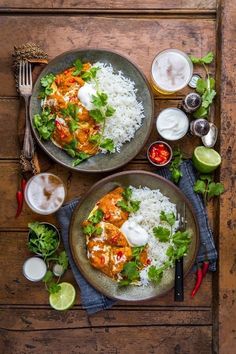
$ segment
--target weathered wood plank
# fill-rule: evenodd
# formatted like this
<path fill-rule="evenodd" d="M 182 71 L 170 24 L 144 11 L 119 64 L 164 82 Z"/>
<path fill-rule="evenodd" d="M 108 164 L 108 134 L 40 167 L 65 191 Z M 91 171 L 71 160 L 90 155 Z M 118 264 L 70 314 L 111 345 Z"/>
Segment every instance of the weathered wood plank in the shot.
<path fill-rule="evenodd" d="M 19 101 L 15 99 L 9 99 L 0 99 L 0 119 L 1 123 L 0 130 L 0 136 L 7 135 L 7 139 L 5 140 L 5 144 L 1 146 L 0 153 L 0 158 L 9 159 L 13 159 L 19 156 L 20 152 L 20 146 L 18 145 L 17 132 L 17 124 L 19 105 Z M 146 154 L 147 148 L 150 143 L 160 138 L 158 135 L 156 128 L 156 118 L 160 111 L 163 109 L 171 107 L 178 107 L 182 100 L 155 100 L 155 112 L 152 131 L 148 141 L 146 145 L 138 155 L 136 159 L 146 159 Z M 189 158 L 192 154 L 194 147 L 200 144 L 200 139 L 189 136 L 185 136 L 184 138 L 176 142 L 171 142 L 172 147 L 181 147 L 185 156 Z"/>
<path fill-rule="evenodd" d="M 157 52 L 170 47 L 177 47 L 186 52 L 191 52 L 197 55 L 202 55 L 210 50 L 215 51 L 215 21 L 203 19 L 179 19 L 175 18 L 171 20 L 152 18 L 130 18 L 118 16 L 61 16 L 57 17 L 51 16 L 3 16 L 0 23 L 1 37 L 0 82 L 5 82 L 0 87 L 0 96 L 12 96 L 16 95 L 15 85 L 13 76 L 11 72 L 11 62 L 10 58 L 13 50 L 14 45 L 19 45 L 29 41 L 36 42 L 48 53 L 50 58 L 52 58 L 66 50 L 87 47 L 93 48 L 103 47 L 110 49 L 115 50 L 128 57 L 138 65 L 149 78 L 151 63 Z"/>
<path fill-rule="evenodd" d="M 145 354 L 157 353 L 164 354 L 177 353 L 200 354 L 211 354 L 211 349 L 212 331 L 211 326 L 179 326 L 181 327 L 171 326 L 166 327 L 144 327 L 130 328 L 124 327 L 118 328 L 76 329 L 44 331 L 20 332 L 14 332 L 1 331 L 1 335 L 0 344 L 3 349 L 4 354 L 20 353 L 29 354 L 35 353 L 48 354 L 60 354 L 66 352 L 72 354 L 103 354 L 111 354 L 115 353 L 120 354 L 128 353 Z"/>
<path fill-rule="evenodd" d="M 0 232 L 0 248 L 2 251 L 0 254 L 0 268 L 3 270 L 0 274 L 0 282 L 1 286 L 0 299 L 0 304 L 17 305 L 48 305 L 48 295 L 42 283 L 33 283 L 24 278 L 22 271 L 22 266 L 25 259 L 31 255 L 27 248 L 27 232 Z M 212 295 L 211 290 L 211 276 L 210 274 L 205 278 L 201 288 L 197 296 L 193 299 L 190 298 L 190 292 L 194 285 L 195 277 L 191 272 L 187 277 L 185 283 L 185 302 L 176 304 L 173 300 L 173 293 L 171 292 L 165 295 L 164 297 L 141 303 L 135 303 L 119 302 L 120 305 L 138 306 L 140 308 L 148 306 L 189 306 L 193 307 L 198 306 L 208 307 L 211 306 L 211 299 Z M 65 281 L 69 281 L 75 284 L 73 277 L 69 270 L 63 278 Z M 76 304 L 80 304 L 79 291 Z M 8 269 L 12 270 L 9 272 L 4 270 Z"/>
<path fill-rule="evenodd" d="M 70 8 L 85 9 L 89 10 L 94 9 L 107 9 L 111 10 L 126 9 L 134 9 L 138 10 L 147 9 L 177 9 L 181 10 L 186 9 L 216 9 L 216 0 L 185 0 L 181 1 L 175 0 L 145 0 L 145 2 L 141 0 L 108 0 L 94 0 L 90 1 L 82 0 L 78 2 L 71 0 L 58 0 L 54 1 L 46 0 L 30 0 L 32 1 L 26 0 L 23 1 L 19 0 L 12 0 L 8 1 L 4 0 L 1 0 L 0 5 L 3 8 L 13 9 L 16 8 L 28 9 L 32 8 L 41 9 L 41 8 L 52 9 L 60 8 L 65 9 Z"/>
<path fill-rule="evenodd" d="M 219 301 L 219 318 L 215 318 L 219 321 L 219 353 L 233 353 L 236 344 L 235 327 L 236 323 L 235 316 L 231 316 L 236 310 L 236 293 L 235 289 L 236 279 L 236 201 L 236 155 L 236 146 L 235 138 L 236 130 L 236 116 L 235 118 L 236 102 L 235 98 L 236 92 L 235 79 L 236 69 L 236 51 L 235 44 L 236 29 L 235 25 L 236 17 L 236 2 L 222 1 L 221 28 L 221 35 L 222 41 L 221 52 L 219 53 L 221 64 L 221 73 L 219 77 L 219 85 L 221 89 L 221 101 L 220 114 L 222 119 L 221 126 L 221 131 L 220 152 L 223 159 L 220 174 L 220 180 L 224 183 L 226 191 L 220 198 L 219 245 Z"/>
<path fill-rule="evenodd" d="M 162 310 L 158 309 L 132 310 L 127 309 L 123 310 L 115 308 L 92 315 L 88 317 L 85 310 L 73 309 L 65 313 L 57 312 L 53 310 L 41 309 L 9 309 L 4 308 L 0 309 L 1 317 L 1 328 L 7 330 L 22 330 L 26 331 L 39 330 L 66 329 L 101 327 L 110 327 L 125 326 L 129 327 L 137 325 L 140 326 L 160 326 L 168 324 L 169 325 L 212 325 L 211 310 L 207 309 L 203 310 L 193 309 L 189 310 L 185 309 L 172 310 L 168 309 Z"/>

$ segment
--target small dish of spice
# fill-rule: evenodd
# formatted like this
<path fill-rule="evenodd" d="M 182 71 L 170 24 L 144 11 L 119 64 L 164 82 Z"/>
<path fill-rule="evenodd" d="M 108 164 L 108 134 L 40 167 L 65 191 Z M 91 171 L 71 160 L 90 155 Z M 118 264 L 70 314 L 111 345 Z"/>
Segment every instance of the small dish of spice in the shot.
<path fill-rule="evenodd" d="M 155 166 L 161 167 L 166 165 L 171 161 L 172 157 L 172 149 L 170 146 L 170 145 L 163 141 L 154 141 L 149 147 L 147 151 L 147 155 L 149 162 Z"/>

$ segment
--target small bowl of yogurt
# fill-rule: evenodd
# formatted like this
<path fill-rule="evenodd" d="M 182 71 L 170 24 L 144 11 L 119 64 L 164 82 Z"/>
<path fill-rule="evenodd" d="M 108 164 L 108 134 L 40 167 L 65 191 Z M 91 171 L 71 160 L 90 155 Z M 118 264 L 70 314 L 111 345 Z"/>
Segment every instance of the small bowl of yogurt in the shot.
<path fill-rule="evenodd" d="M 57 211 L 62 205 L 65 199 L 66 194 L 66 190 L 64 184 L 61 179 L 57 176 L 53 174 L 49 173 L 40 173 L 40 174 L 33 176 L 27 183 L 24 194 L 26 202 L 30 209 L 34 211 L 35 213 L 43 215 L 48 215 L 53 213 Z"/>
<path fill-rule="evenodd" d="M 156 122 L 156 127 L 158 132 L 161 137 L 167 140 L 172 141 L 178 140 L 185 136 L 189 129 L 189 120 L 186 114 L 181 110 L 177 108 L 169 108 L 162 110 L 158 116 Z"/>

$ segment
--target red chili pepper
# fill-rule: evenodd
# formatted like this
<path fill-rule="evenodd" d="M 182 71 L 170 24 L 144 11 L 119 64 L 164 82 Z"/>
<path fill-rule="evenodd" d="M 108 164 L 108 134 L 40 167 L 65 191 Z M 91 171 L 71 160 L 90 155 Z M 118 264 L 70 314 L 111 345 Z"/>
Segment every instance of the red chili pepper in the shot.
<path fill-rule="evenodd" d="M 27 182 L 27 180 L 23 178 L 21 180 L 21 189 L 23 193 L 24 193 Z"/>
<path fill-rule="evenodd" d="M 18 190 L 20 191 L 17 191 L 16 195 L 17 203 L 17 211 L 15 217 L 16 218 L 20 215 L 23 207 L 24 196 L 22 190 Z"/>
<path fill-rule="evenodd" d="M 196 282 L 194 287 L 191 293 L 191 297 L 193 298 L 196 294 L 199 289 L 202 282 L 203 278 L 202 268 L 198 265 L 197 271 L 196 274 Z"/>
<path fill-rule="evenodd" d="M 112 215 L 108 212 L 106 212 L 104 216 L 104 220 L 109 220 L 111 216 Z"/>
<path fill-rule="evenodd" d="M 151 264 L 151 260 L 149 259 L 147 259 L 146 264 L 149 265 Z"/>
<path fill-rule="evenodd" d="M 102 257 L 101 255 L 100 260 L 101 265 L 104 265 L 105 261 L 105 257 L 103 255 Z"/>
<path fill-rule="evenodd" d="M 156 144 L 152 146 L 149 152 L 149 155 L 152 161 L 157 163 L 161 165 L 162 164 L 166 163 L 170 156 L 170 152 L 168 148 L 168 147 L 163 144 Z"/>
<path fill-rule="evenodd" d="M 76 80 L 73 78 L 69 80 L 70 83 L 74 83 Z"/>
<path fill-rule="evenodd" d="M 123 252 L 121 251 L 120 250 L 117 254 L 117 259 L 120 260 L 123 255 Z"/>
<path fill-rule="evenodd" d="M 202 273 L 203 279 L 205 277 L 208 271 L 209 267 L 209 261 L 204 261 L 203 264 L 202 269 Z"/>

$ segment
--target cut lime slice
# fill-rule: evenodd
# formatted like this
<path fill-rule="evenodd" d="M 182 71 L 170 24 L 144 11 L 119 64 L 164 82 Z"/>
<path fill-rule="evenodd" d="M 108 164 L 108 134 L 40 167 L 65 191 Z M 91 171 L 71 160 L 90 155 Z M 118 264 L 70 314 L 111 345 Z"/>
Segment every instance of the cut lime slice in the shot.
<path fill-rule="evenodd" d="M 213 171 L 219 166 L 221 162 L 221 158 L 218 152 L 211 148 L 209 148 L 202 146 L 197 146 L 194 151 L 192 160 L 195 167 L 199 172 L 204 173 L 209 173 Z"/>
<path fill-rule="evenodd" d="M 58 292 L 54 294 L 50 294 L 49 298 L 49 302 L 52 307 L 56 310 L 57 310 L 61 311 L 66 310 L 73 306 L 76 296 L 76 292 L 74 287 L 71 283 L 63 282 L 59 284 L 61 288 Z"/>

